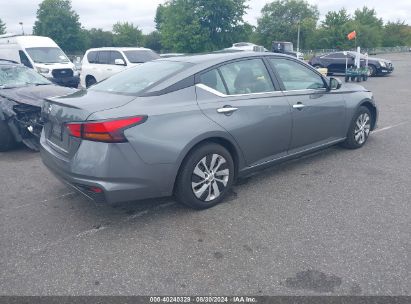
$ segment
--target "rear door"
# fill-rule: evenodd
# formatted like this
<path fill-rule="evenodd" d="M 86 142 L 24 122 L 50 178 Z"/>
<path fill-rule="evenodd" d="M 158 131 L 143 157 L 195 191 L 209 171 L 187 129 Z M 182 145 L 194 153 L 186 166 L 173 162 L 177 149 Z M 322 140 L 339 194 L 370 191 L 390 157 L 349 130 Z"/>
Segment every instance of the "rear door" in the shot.
<path fill-rule="evenodd" d="M 297 61 L 290 58 L 271 57 L 269 61 L 273 68 L 281 84 L 284 94 L 287 98 L 292 108 L 292 112 L 293 126 L 289 153 L 293 153 L 309 149 L 338 140 L 346 136 L 344 127 L 345 117 L 345 105 L 344 94 L 341 94 L 337 91 L 328 91 L 324 80 L 320 74 L 314 71 L 309 67 Z"/>
<path fill-rule="evenodd" d="M 249 166 L 258 164 L 286 154 L 291 134 L 291 112 L 289 104 L 281 91 L 276 90 L 264 61 L 260 58 L 245 59 L 225 64 L 198 75 L 196 91 L 198 103 L 204 114 L 221 126 L 232 135 L 242 150 Z"/>
<path fill-rule="evenodd" d="M 106 50 L 108 51 L 98 51 L 98 57 L 97 59 L 98 65 L 96 68 L 95 77 L 97 81 L 98 82 L 99 82 L 111 76 L 112 72 L 112 65 L 110 65 L 111 57 L 111 51 Z"/>

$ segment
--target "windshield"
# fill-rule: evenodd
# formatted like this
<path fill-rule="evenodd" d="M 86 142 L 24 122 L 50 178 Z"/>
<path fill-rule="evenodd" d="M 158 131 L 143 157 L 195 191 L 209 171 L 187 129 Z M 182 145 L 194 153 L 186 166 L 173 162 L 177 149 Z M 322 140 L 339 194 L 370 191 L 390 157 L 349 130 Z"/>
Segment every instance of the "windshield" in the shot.
<path fill-rule="evenodd" d="M 56 47 L 37 47 L 35 48 L 27 48 L 26 50 L 29 55 L 35 63 L 64 63 L 69 62 L 69 60 L 62 50 L 60 48 Z"/>
<path fill-rule="evenodd" d="M 0 88 L 2 89 L 18 87 L 26 86 L 31 85 L 47 85 L 52 83 L 33 70 L 25 67 L 15 66 L 4 66 L 0 68 Z"/>
<path fill-rule="evenodd" d="M 124 51 L 124 53 L 129 61 L 132 63 L 144 63 L 153 60 L 161 58 L 158 54 L 150 50 L 134 50 L 132 51 Z"/>
<path fill-rule="evenodd" d="M 167 61 L 152 61 L 123 71 L 91 87 L 90 90 L 101 91 L 124 94 L 135 95 L 152 85 L 178 72 L 191 65 L 191 63 Z"/>

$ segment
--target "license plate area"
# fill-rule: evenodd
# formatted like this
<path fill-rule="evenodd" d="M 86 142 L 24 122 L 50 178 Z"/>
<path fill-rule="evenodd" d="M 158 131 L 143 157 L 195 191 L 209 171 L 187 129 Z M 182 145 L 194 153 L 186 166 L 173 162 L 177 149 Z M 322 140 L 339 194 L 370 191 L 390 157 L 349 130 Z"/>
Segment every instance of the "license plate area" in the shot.
<path fill-rule="evenodd" d="M 52 123 L 50 127 L 50 134 L 49 138 L 56 139 L 60 141 L 62 141 L 62 125 L 57 123 Z"/>

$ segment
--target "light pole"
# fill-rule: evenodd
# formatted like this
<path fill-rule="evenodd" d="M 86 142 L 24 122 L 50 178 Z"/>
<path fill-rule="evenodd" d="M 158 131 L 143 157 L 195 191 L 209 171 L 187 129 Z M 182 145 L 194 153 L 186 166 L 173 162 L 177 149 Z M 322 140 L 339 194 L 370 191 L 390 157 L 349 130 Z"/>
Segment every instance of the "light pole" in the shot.
<path fill-rule="evenodd" d="M 19 22 L 20 26 L 21 24 L 22 31 L 22 35 L 25 35 L 24 31 L 23 22 Z"/>
<path fill-rule="evenodd" d="M 300 40 L 300 20 L 298 23 L 297 41 L 297 53 L 299 52 Z"/>

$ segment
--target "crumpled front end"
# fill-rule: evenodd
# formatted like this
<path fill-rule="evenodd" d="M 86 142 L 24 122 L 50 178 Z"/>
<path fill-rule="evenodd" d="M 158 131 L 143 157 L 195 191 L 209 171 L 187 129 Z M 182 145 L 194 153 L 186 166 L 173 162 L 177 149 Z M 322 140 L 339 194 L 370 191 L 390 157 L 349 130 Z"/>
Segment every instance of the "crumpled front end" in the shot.
<path fill-rule="evenodd" d="M 0 118 L 6 122 L 16 142 L 25 144 L 29 148 L 35 151 L 39 151 L 40 146 L 39 141 L 43 124 L 41 117 L 41 107 L 25 104 L 21 104 L 9 99 L 1 98 L 0 103 L 0 110 L 2 117 Z"/>

